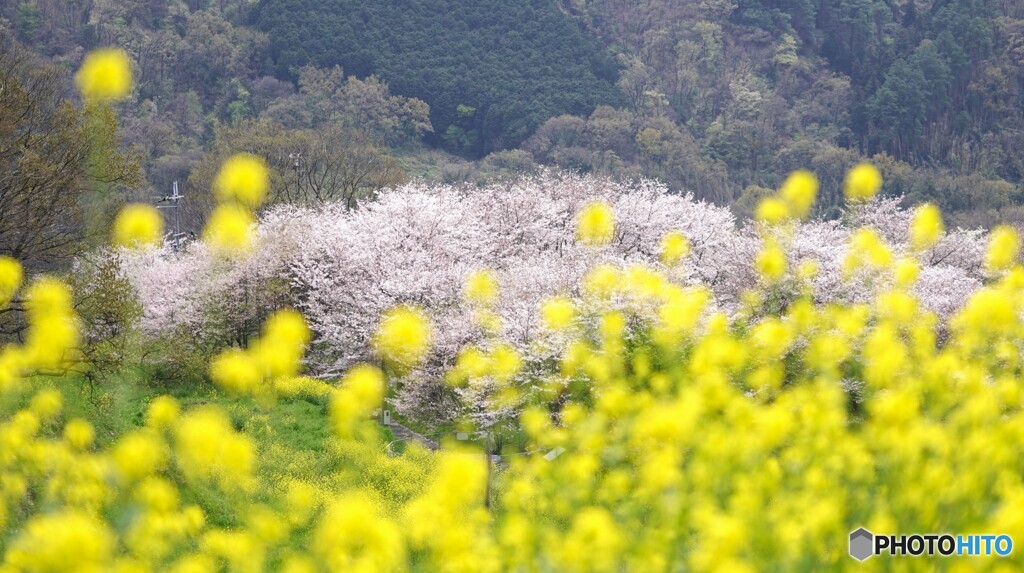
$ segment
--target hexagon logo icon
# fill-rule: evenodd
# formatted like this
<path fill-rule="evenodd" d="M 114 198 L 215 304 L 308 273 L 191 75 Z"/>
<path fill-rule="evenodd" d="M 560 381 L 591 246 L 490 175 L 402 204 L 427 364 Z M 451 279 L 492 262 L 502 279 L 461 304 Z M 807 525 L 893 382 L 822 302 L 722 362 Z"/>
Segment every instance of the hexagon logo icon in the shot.
<path fill-rule="evenodd" d="M 852 557 L 860 561 L 864 561 L 873 555 L 873 534 L 862 527 L 850 533 L 849 542 L 849 552 Z"/>

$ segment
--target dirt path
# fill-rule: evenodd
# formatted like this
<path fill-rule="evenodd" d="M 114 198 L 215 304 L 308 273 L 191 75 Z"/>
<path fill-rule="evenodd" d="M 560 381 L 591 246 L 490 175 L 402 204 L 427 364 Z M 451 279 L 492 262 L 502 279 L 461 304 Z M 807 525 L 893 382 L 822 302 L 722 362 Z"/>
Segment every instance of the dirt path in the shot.
<path fill-rule="evenodd" d="M 441 446 L 435 441 L 428 438 L 396 422 L 392 421 L 389 428 L 397 439 L 407 442 L 416 442 L 422 445 L 432 451 L 437 451 Z"/>

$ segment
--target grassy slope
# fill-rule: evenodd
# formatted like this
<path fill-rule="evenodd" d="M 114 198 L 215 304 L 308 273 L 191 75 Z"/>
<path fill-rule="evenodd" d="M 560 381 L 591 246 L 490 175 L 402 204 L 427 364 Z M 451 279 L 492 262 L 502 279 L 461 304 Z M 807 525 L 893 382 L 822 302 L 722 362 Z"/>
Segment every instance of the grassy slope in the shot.
<path fill-rule="evenodd" d="M 251 437 L 257 446 L 257 471 L 259 486 L 253 501 L 263 502 L 271 498 L 270 493 L 295 479 L 315 486 L 327 498 L 333 493 L 353 487 L 369 486 L 379 494 L 382 503 L 395 509 L 421 491 L 433 462 L 432 455 L 418 448 L 405 448 L 405 455 L 394 459 L 385 454 L 383 444 L 395 438 L 388 429 L 378 426 L 379 439 L 364 443 L 349 442 L 342 445 L 331 439 L 326 399 L 300 398 L 261 406 L 250 399 L 227 396 L 209 384 L 167 388 L 157 387 L 130 375 L 111 378 L 103 387 L 91 388 L 79 378 L 36 377 L 28 381 L 30 391 L 0 397 L 0 418 L 7 418 L 15 411 L 27 405 L 35 390 L 46 387 L 57 388 L 64 396 L 63 421 L 76 417 L 88 420 L 95 426 L 97 447 L 106 448 L 126 433 L 142 426 L 149 402 L 158 395 L 169 394 L 180 400 L 184 411 L 203 405 L 216 405 L 229 413 L 236 428 Z M 219 492 L 186 482 L 176 476 L 184 503 L 200 503 L 211 525 L 230 526 L 243 518 Z"/>

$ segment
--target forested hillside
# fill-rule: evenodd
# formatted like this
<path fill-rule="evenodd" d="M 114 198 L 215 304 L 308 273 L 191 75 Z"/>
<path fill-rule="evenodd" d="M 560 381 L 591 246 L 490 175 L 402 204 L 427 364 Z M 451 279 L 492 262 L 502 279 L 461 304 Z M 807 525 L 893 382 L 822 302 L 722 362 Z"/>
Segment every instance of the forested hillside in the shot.
<path fill-rule="evenodd" d="M 824 183 L 815 214 L 832 218 L 841 211 L 841 175 L 856 162 L 870 158 L 886 175 L 885 193 L 940 204 L 958 224 L 982 224 L 1023 218 L 1024 146 L 1024 6 L 1011 0 L 705 0 L 698 2 L 639 0 L 394 1 L 330 0 L 117 1 L 35 0 L 0 2 L 0 19 L 16 39 L 71 70 L 86 50 L 115 43 L 129 50 L 136 73 L 136 93 L 118 108 L 123 139 L 138 152 L 147 183 L 139 194 L 164 193 L 176 179 L 195 192 L 188 224 L 198 226 L 205 214 L 211 165 L 237 150 L 257 150 L 270 159 L 281 198 L 358 198 L 414 175 L 447 182 L 488 179 L 548 165 L 621 178 L 653 177 L 746 216 L 793 168 L 814 168 Z"/>
<path fill-rule="evenodd" d="M 436 136 L 432 140 L 456 151 L 475 155 L 518 145 L 548 118 L 565 113 L 589 114 L 597 104 L 618 102 L 614 86 L 618 71 L 615 59 L 550 0 L 392 0 L 368 2 L 363 0 L 264 0 L 254 12 L 254 23 L 269 36 L 269 54 L 278 77 L 296 77 L 296 70 L 311 63 L 324 67 L 339 65 L 358 76 L 375 74 L 388 81 L 396 92 L 425 100 L 431 107 Z"/>
<path fill-rule="evenodd" d="M 1019 2 L 984 0 L 845 0 L 776 2 L 769 0 L 679 2 L 610 0 L 595 2 L 565 0 L 563 7 L 586 21 L 590 29 L 629 60 L 619 83 L 629 103 L 623 110 L 600 109 L 588 118 L 559 118 L 546 125 L 527 146 L 539 158 L 568 165 L 581 164 L 606 171 L 627 168 L 698 189 L 698 193 L 722 201 L 739 200 L 742 212 L 750 209 L 788 170 L 812 166 L 826 182 L 820 210 L 829 213 L 840 203 L 837 184 L 842 171 L 860 157 L 873 157 L 888 175 L 887 193 L 904 193 L 916 200 L 935 200 L 948 209 L 988 217 L 1020 200 L 1024 107 L 1024 8 Z"/>

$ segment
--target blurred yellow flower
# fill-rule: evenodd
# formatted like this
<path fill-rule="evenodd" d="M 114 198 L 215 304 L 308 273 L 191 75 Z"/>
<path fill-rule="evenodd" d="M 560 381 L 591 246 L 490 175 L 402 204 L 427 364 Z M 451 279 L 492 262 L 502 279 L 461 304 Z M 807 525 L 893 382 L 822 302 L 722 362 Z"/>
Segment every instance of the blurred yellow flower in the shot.
<path fill-rule="evenodd" d="M 217 206 L 209 217 L 204 230 L 204 240 L 216 248 L 229 252 L 242 252 L 250 246 L 252 239 L 252 230 L 255 220 L 250 211 L 237 205 L 229 204 Z"/>
<path fill-rule="evenodd" d="M 463 289 L 464 295 L 468 301 L 483 305 L 491 305 L 497 301 L 499 290 L 498 282 L 492 271 L 485 269 L 480 269 L 474 271 L 469 274 L 465 281 Z"/>
<path fill-rule="evenodd" d="M 93 426 L 87 421 L 79 418 L 75 418 L 68 421 L 65 425 L 63 433 L 65 439 L 70 445 L 79 450 L 83 450 L 89 447 L 93 444 L 95 433 Z"/>
<path fill-rule="evenodd" d="M 673 265 L 677 263 L 690 253 L 691 247 L 687 238 L 681 233 L 677 231 L 673 231 L 663 235 L 660 246 L 660 257 L 663 264 L 668 265 Z"/>
<path fill-rule="evenodd" d="M 163 442 L 155 435 L 148 431 L 135 431 L 122 437 L 113 448 L 112 455 L 113 460 L 122 477 L 129 481 L 134 481 L 150 475 L 164 467 L 167 458 Z"/>
<path fill-rule="evenodd" d="M 767 197 L 761 201 L 757 208 L 756 215 L 757 220 L 773 225 L 778 224 L 786 220 L 790 215 L 789 209 L 787 205 L 783 200 L 776 197 Z"/>
<path fill-rule="evenodd" d="M 101 101 L 121 99 L 128 95 L 132 88 L 132 74 L 130 61 L 128 55 L 124 50 L 117 48 L 101 48 L 93 51 L 86 55 L 75 79 L 84 99 L 91 101 Z"/>
<path fill-rule="evenodd" d="M 913 248 L 918 251 L 928 249 L 935 245 L 945 230 L 940 210 L 932 204 L 924 204 L 917 209 L 911 222 L 910 229 L 910 241 Z"/>
<path fill-rule="evenodd" d="M 819 187 L 819 183 L 815 174 L 806 170 L 797 170 L 790 174 L 784 182 L 780 190 L 780 194 L 794 216 L 800 218 L 806 217 L 814 203 Z"/>
<path fill-rule="evenodd" d="M 564 297 L 557 297 L 546 300 L 542 305 L 541 310 L 541 314 L 544 326 L 552 330 L 559 331 L 565 330 L 572 326 L 575 316 L 575 309 L 571 300 Z"/>
<path fill-rule="evenodd" d="M 764 281 L 769 284 L 775 283 L 782 279 L 785 274 L 787 265 L 786 256 L 780 247 L 772 242 L 768 242 L 756 258 L 755 266 L 759 274 Z"/>
<path fill-rule="evenodd" d="M 0 256 L 0 308 L 4 307 L 14 296 L 17 291 L 20 287 L 23 279 L 23 272 L 21 264 L 15 259 L 7 256 Z"/>
<path fill-rule="evenodd" d="M 169 428 L 177 419 L 180 413 L 180 406 L 176 400 L 169 396 L 161 396 L 154 399 L 149 405 L 146 416 L 146 423 L 150 426 L 156 428 Z"/>
<path fill-rule="evenodd" d="M 1020 248 L 1020 241 L 1018 233 L 1012 228 L 1005 226 L 998 226 L 991 232 L 985 262 L 986 266 L 991 273 L 1005 270 L 1016 262 Z"/>
<path fill-rule="evenodd" d="M 33 515 L 9 545 L 4 556 L 4 565 L 11 567 L 16 571 L 58 572 L 65 571 L 108 571 L 117 540 L 108 525 L 97 516 L 73 509 L 64 509 L 56 513 Z"/>
<path fill-rule="evenodd" d="M 578 215 L 577 224 L 577 233 L 579 241 L 584 244 L 595 246 L 607 244 L 612 240 L 616 226 L 614 212 L 610 205 L 602 201 L 593 201 L 585 206 Z"/>
<path fill-rule="evenodd" d="M 373 344 L 376 352 L 390 364 L 402 368 L 415 366 L 425 357 L 431 343 L 431 330 L 430 325 L 423 311 L 416 307 L 404 305 L 392 309 L 385 313 L 373 339 Z"/>
<path fill-rule="evenodd" d="M 146 204 L 131 204 L 124 207 L 115 219 L 113 229 L 113 237 L 115 245 L 127 247 L 155 246 L 160 244 L 163 233 L 163 219 L 157 208 Z"/>
<path fill-rule="evenodd" d="M 215 194 L 220 202 L 236 202 L 250 208 L 257 208 L 264 200 L 269 188 L 269 170 L 264 159 L 248 153 L 240 153 L 231 157 L 224 162 L 213 183 Z"/>
<path fill-rule="evenodd" d="M 844 190 L 847 200 L 853 202 L 863 202 L 871 199 L 878 193 L 882 186 L 883 181 L 881 174 L 877 168 L 872 164 L 865 162 L 857 165 L 850 170 L 847 174 L 844 183 Z"/>
<path fill-rule="evenodd" d="M 251 393 L 261 381 L 261 374 L 255 361 L 245 352 L 239 349 L 230 349 L 223 352 L 214 359 L 210 368 L 210 375 L 212 380 L 228 392 L 239 394 Z"/>

